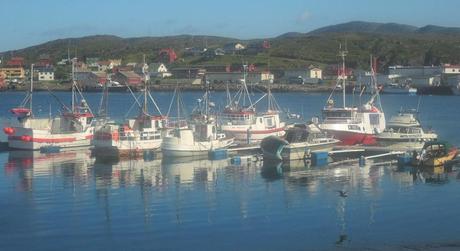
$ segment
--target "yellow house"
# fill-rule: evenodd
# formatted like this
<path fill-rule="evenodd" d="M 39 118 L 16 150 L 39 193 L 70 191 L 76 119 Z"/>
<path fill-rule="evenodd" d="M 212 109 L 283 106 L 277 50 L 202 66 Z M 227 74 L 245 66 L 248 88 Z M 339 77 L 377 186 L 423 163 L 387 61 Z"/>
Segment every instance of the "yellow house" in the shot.
<path fill-rule="evenodd" d="M 24 68 L 20 67 L 6 67 L 4 68 L 0 68 L 0 72 L 3 72 L 6 76 L 7 79 L 24 79 L 25 77 L 25 72 Z"/>

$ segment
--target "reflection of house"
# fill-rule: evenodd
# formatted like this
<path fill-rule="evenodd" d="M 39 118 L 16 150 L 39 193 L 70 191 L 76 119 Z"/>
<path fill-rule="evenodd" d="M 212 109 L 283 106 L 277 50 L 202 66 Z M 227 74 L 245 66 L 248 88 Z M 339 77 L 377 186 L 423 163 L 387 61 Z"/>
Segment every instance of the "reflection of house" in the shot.
<path fill-rule="evenodd" d="M 162 78 L 171 77 L 172 75 L 163 63 L 153 63 L 149 65 L 149 69 L 150 77 L 153 78 L 157 77 Z"/>
<path fill-rule="evenodd" d="M 53 81 L 54 79 L 54 68 L 52 67 L 38 67 L 36 68 L 38 81 Z"/>
<path fill-rule="evenodd" d="M 118 82 L 123 85 L 137 86 L 141 84 L 142 84 L 142 77 L 132 71 L 119 71 L 112 76 L 112 80 Z"/>

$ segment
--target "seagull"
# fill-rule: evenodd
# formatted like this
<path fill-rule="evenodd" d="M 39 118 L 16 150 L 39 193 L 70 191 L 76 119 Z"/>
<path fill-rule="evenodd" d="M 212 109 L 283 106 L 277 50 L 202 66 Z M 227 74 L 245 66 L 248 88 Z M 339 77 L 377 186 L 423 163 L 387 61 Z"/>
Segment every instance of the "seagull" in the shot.
<path fill-rule="evenodd" d="M 339 190 L 336 191 L 340 194 L 338 195 L 342 197 L 347 197 L 348 195 L 349 194 L 345 191 Z"/>

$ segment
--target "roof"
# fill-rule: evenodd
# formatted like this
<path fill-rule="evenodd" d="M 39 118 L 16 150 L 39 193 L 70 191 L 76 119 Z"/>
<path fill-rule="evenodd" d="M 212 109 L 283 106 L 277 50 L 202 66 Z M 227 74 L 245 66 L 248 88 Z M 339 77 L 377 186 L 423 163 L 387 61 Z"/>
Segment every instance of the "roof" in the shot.
<path fill-rule="evenodd" d="M 101 78 L 106 78 L 107 77 L 107 73 L 103 72 L 91 72 L 94 74 L 98 77 Z"/>
<path fill-rule="evenodd" d="M 151 63 L 149 66 L 149 68 L 154 69 L 158 69 L 161 65 L 165 65 L 162 63 Z"/>
<path fill-rule="evenodd" d="M 141 78 L 141 76 L 132 71 L 120 71 L 118 72 L 128 78 Z"/>

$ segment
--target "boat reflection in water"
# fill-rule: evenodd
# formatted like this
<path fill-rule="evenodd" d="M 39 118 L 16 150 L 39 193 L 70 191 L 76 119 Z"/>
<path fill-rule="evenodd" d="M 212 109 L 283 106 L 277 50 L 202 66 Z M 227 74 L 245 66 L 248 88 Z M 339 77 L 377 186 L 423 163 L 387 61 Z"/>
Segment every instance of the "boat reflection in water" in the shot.
<path fill-rule="evenodd" d="M 71 184 L 75 182 L 79 185 L 83 185 L 89 183 L 89 175 L 88 168 L 92 167 L 94 161 L 90 156 L 90 152 L 89 148 L 80 148 L 73 151 L 67 151 L 56 153 L 41 153 L 38 151 L 9 151 L 8 161 L 5 164 L 5 170 L 7 174 L 18 173 L 21 180 L 19 186 L 22 191 L 33 191 L 33 180 L 42 177 L 56 177 L 61 176 L 66 184 Z"/>
<path fill-rule="evenodd" d="M 5 167 L 6 180 L 3 184 L 13 183 L 15 205 L 23 210 L 18 227 L 18 240 L 23 238 L 25 232 L 30 236 L 39 236 L 51 232 L 56 233 L 66 230 L 70 237 L 64 239 L 68 246 L 78 246 L 82 239 L 73 236 L 93 234 L 109 249 L 116 248 L 112 241 L 135 235 L 145 246 L 158 242 L 166 249 L 186 249 L 191 242 L 198 249 L 217 249 L 230 235 L 240 243 L 253 238 L 259 239 L 282 234 L 285 238 L 270 238 L 265 242 L 248 242 L 248 249 L 282 249 L 290 244 L 301 250 L 306 247 L 324 247 L 328 250 L 340 247 L 367 247 L 371 241 L 388 231 L 390 223 L 392 233 L 389 238 L 399 238 L 406 222 L 402 220 L 417 213 L 417 218 L 436 217 L 438 208 L 431 198 L 427 200 L 427 192 L 431 191 L 439 196 L 439 190 L 450 190 L 455 183 L 447 181 L 459 178 L 456 167 L 430 168 L 397 167 L 393 165 L 367 162 L 362 168 L 356 163 L 316 167 L 305 161 L 294 161 L 276 164 L 258 161 L 254 158 L 242 158 L 241 163 L 229 159 L 212 161 L 191 159 L 171 160 L 150 160 L 138 159 L 124 160 L 114 163 L 95 163 L 88 150 L 50 154 L 41 154 L 37 152 L 10 152 Z M 204 244 L 193 242 L 209 235 L 221 240 Z M 421 222 L 415 229 L 421 236 L 430 227 Z M 445 206 L 447 216 L 452 216 L 456 211 Z M 457 218 L 450 217 L 442 226 Z M 456 198 L 451 192 L 443 195 Z M 453 203 L 450 198 L 442 203 Z M 446 218 L 439 216 L 438 221 Z"/>

